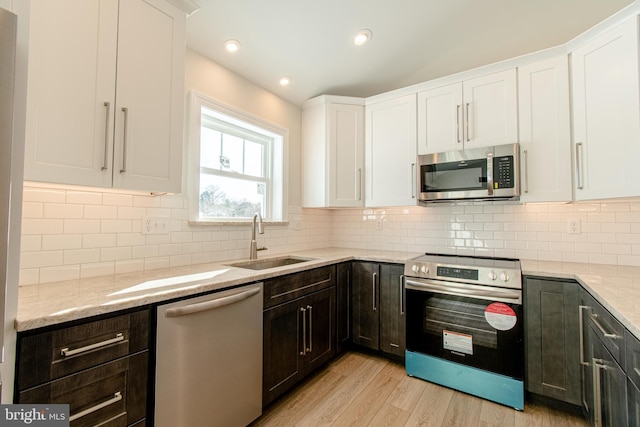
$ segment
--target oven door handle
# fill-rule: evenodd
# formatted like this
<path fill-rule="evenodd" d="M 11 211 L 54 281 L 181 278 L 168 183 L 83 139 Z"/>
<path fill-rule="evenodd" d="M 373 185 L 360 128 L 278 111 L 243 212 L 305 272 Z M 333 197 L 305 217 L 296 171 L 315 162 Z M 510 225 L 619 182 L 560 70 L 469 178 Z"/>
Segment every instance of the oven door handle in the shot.
<path fill-rule="evenodd" d="M 494 301 L 498 301 L 517 304 L 522 304 L 522 292 L 518 289 L 508 289 L 468 284 L 452 282 L 446 282 L 423 279 L 418 281 L 406 278 L 405 283 L 406 289 L 421 291 L 426 291 L 443 294 Z"/>

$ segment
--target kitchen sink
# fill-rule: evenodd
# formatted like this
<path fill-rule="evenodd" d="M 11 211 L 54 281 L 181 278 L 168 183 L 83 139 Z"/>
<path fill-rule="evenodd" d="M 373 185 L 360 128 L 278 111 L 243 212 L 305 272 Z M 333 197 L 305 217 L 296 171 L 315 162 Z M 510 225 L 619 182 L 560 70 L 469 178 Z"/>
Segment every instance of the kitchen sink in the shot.
<path fill-rule="evenodd" d="M 300 263 L 315 260 L 312 258 L 295 257 L 289 256 L 284 257 L 263 259 L 250 260 L 227 264 L 226 265 L 234 267 L 248 269 L 257 270 L 261 270 L 285 266 Z"/>

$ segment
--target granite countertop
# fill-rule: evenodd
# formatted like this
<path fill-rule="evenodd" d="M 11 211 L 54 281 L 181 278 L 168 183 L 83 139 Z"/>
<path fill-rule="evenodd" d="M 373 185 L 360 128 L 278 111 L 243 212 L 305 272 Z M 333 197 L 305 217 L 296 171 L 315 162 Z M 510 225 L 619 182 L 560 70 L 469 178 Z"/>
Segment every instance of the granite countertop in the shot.
<path fill-rule="evenodd" d="M 18 331 L 24 331 L 88 317 L 228 288 L 266 279 L 354 259 L 377 262 L 401 263 L 420 254 L 410 252 L 328 248 L 285 254 L 310 259 L 306 262 L 257 271 L 224 265 L 238 262 L 243 260 L 231 260 L 227 262 L 204 264 L 130 274 L 122 274 L 95 278 L 20 287 L 18 309 L 15 325 Z M 621 322 L 636 338 L 640 339 L 640 267 L 634 267 L 521 260 L 523 275 L 576 280 Z"/>
<path fill-rule="evenodd" d="M 246 260 L 231 260 L 219 263 L 211 263 L 128 274 L 124 274 L 19 287 L 18 310 L 15 325 L 18 332 L 29 330 L 93 316 L 223 289 L 259 281 L 278 276 L 356 259 L 378 262 L 403 263 L 408 259 L 420 255 L 415 253 L 332 248 L 289 253 L 285 255 L 312 259 L 306 262 L 258 271 L 224 265 L 240 262 Z M 263 258 L 281 258 L 283 255 Z"/>

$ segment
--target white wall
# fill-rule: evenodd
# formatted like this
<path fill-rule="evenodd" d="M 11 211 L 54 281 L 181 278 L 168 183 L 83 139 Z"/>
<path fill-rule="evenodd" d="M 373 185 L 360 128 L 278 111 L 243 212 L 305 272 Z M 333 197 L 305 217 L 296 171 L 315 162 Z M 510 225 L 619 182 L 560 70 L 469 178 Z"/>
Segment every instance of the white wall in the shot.
<path fill-rule="evenodd" d="M 187 50 L 186 58 L 185 87 L 187 95 L 191 89 L 267 121 L 289 130 L 288 165 L 288 206 L 301 206 L 301 180 L 300 167 L 301 145 L 301 109 L 297 106 L 286 101 L 193 51 Z"/>

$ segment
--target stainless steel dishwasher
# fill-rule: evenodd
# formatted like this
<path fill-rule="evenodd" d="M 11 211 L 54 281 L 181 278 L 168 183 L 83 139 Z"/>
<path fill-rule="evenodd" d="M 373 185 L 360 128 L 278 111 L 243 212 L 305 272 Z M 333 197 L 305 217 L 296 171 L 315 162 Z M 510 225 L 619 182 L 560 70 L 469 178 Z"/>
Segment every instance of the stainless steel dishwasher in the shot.
<path fill-rule="evenodd" d="M 172 427 L 245 426 L 262 414 L 262 348 L 263 326 L 263 283 L 258 283 L 216 293 L 157 306 L 157 323 L 155 425 L 159 427 Z"/>

